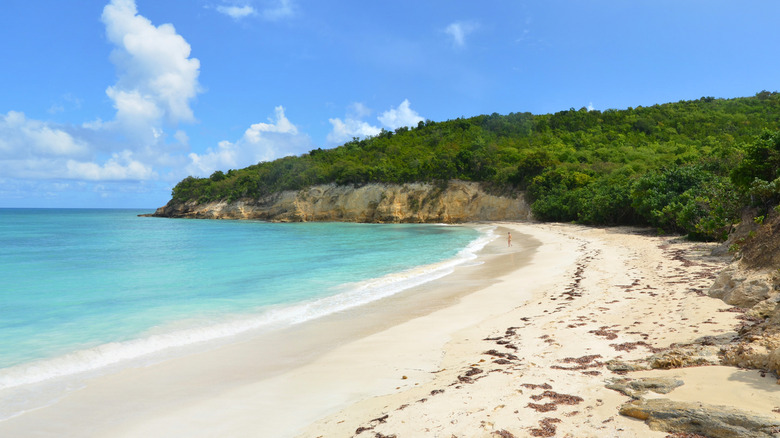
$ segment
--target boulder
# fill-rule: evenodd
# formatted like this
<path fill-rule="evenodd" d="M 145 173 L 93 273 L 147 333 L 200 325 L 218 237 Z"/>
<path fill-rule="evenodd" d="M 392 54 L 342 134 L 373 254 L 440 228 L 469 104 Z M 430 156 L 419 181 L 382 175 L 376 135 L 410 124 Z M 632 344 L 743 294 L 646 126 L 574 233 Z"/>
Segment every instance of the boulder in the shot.
<path fill-rule="evenodd" d="M 780 437 L 780 423 L 772 418 L 762 416 L 728 407 L 694 403 L 673 401 L 666 399 L 639 399 L 623 405 L 620 409 L 620 414 L 645 421 L 652 430 L 674 433 L 700 434 L 712 438 L 761 438 Z"/>

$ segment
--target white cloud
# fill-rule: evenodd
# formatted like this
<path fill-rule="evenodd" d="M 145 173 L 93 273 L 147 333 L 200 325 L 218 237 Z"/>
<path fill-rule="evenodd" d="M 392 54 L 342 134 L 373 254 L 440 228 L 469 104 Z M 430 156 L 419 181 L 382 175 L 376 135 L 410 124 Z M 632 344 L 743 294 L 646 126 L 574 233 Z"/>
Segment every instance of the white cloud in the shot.
<path fill-rule="evenodd" d="M 1 159 L 36 158 L 34 157 L 49 158 L 65 156 L 84 156 L 88 154 L 90 148 L 87 144 L 61 129 L 40 121 L 27 119 L 22 112 L 10 111 L 5 115 L 0 115 L 0 149 L 3 153 Z"/>
<path fill-rule="evenodd" d="M 225 170 L 233 168 L 242 168 L 263 161 L 268 161 L 285 156 L 300 154 L 312 148 L 312 142 L 307 135 L 299 133 L 298 128 L 286 118 L 283 106 L 277 106 L 274 113 L 274 117 L 268 119 L 270 123 L 259 123 L 251 125 L 245 132 L 242 138 L 235 142 L 221 141 L 216 148 L 210 148 L 203 154 L 189 153 L 190 164 L 186 167 L 190 175 L 199 176 L 208 176 L 216 170 Z"/>
<path fill-rule="evenodd" d="M 444 31 L 449 35 L 452 39 L 453 44 L 457 47 L 464 47 L 466 44 L 466 37 L 478 28 L 478 25 L 476 23 L 468 22 L 454 22 L 447 26 Z"/>
<path fill-rule="evenodd" d="M 132 151 L 124 151 L 114 155 L 102 165 L 92 162 L 81 162 L 73 160 L 68 160 L 66 164 L 68 178 L 94 181 L 119 180 L 144 180 L 155 179 L 158 175 L 150 167 L 132 158 Z"/>
<path fill-rule="evenodd" d="M 117 121 L 133 126 L 148 124 L 157 121 L 164 116 L 171 123 L 194 121 L 194 116 L 190 104 L 200 90 L 198 81 L 200 62 L 195 58 L 190 58 L 191 48 L 184 38 L 176 33 L 174 26 L 170 24 L 155 26 L 146 18 L 138 14 L 134 0 L 112 0 L 103 10 L 102 18 L 108 38 L 116 46 L 111 57 L 120 76 L 116 85 L 108 87 L 106 93 L 112 99 L 117 110 Z"/>
<path fill-rule="evenodd" d="M 240 7 L 238 6 L 229 6 L 221 5 L 216 8 L 218 12 L 222 13 L 231 17 L 234 19 L 238 20 L 245 17 L 256 14 L 256 10 L 252 6 L 246 5 Z"/>
<path fill-rule="evenodd" d="M 405 99 L 397 108 L 392 108 L 382 113 L 377 119 L 383 127 L 374 126 L 362 120 L 361 119 L 371 114 L 371 111 L 361 103 L 353 103 L 349 108 L 345 119 L 336 118 L 328 119 L 332 126 L 332 130 L 327 137 L 327 141 L 332 144 L 342 143 L 351 140 L 355 137 L 366 137 L 375 136 L 380 133 L 382 128 L 390 130 L 395 130 L 404 126 L 415 127 L 419 122 L 425 120 L 417 112 L 411 109 L 409 100 Z"/>
<path fill-rule="evenodd" d="M 277 21 L 294 16 L 296 8 L 292 0 L 266 0 L 267 6 L 259 11 L 248 3 L 249 0 L 227 0 L 227 4 L 223 4 L 215 7 L 214 9 L 223 14 L 229 16 L 235 20 L 239 20 L 251 16 L 258 16 L 267 21 Z M 206 8 L 211 8 L 214 6 L 206 6 Z"/>
<path fill-rule="evenodd" d="M 418 123 L 424 120 L 418 113 L 410 108 L 410 103 L 408 99 L 406 99 L 399 105 L 398 109 L 392 108 L 378 117 L 378 120 L 385 126 L 392 130 L 405 126 L 417 126 Z"/>
<path fill-rule="evenodd" d="M 153 179 L 157 176 L 150 166 L 142 163 L 134 158 L 131 151 L 113 154 L 103 165 L 96 163 L 100 160 L 90 144 L 61 128 L 41 121 L 28 119 L 23 113 L 11 111 L 5 115 L 0 115 L 0 173 L 9 178 L 109 180 L 140 180 Z"/>
<path fill-rule="evenodd" d="M 589 102 L 588 107 L 587 105 L 587 110 L 590 111 L 594 111 L 595 109 L 595 108 L 592 103 L 593 102 Z"/>
<path fill-rule="evenodd" d="M 290 122 L 286 117 L 282 106 L 277 106 L 275 109 L 275 118 L 268 118 L 270 123 L 261 123 L 253 124 L 245 133 L 245 137 L 255 139 L 259 138 L 262 132 L 271 132 L 288 134 L 292 134 L 294 135 L 298 133 L 297 127 Z"/>
<path fill-rule="evenodd" d="M 293 16 L 295 12 L 295 7 L 292 0 L 278 0 L 276 5 L 268 8 L 263 11 L 263 17 L 267 20 L 274 21 Z"/>
<path fill-rule="evenodd" d="M 338 143 L 342 143 L 350 140 L 354 137 L 366 137 L 378 135 L 381 131 L 380 127 L 375 127 L 364 121 L 348 118 L 342 121 L 340 118 L 333 118 L 329 120 L 333 128 L 327 137 L 327 141 L 334 144 Z"/>

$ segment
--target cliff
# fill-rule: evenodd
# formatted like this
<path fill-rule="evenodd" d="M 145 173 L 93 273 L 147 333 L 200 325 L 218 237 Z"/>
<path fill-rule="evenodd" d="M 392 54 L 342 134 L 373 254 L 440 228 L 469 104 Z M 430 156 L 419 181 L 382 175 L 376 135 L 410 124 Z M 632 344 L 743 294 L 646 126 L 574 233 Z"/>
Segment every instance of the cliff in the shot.
<path fill-rule="evenodd" d="M 744 313 L 740 318 L 744 321 L 738 329 L 739 337 L 722 351 L 723 363 L 748 368 L 755 368 L 774 372 L 780 376 L 780 268 L 780 215 L 774 212 L 767 217 L 754 217 L 755 212 L 748 212 L 743 218 L 740 225 L 725 244 L 735 255 L 732 264 L 721 272 L 708 292 L 710 296 L 723 299 L 726 303 L 737 306 L 737 310 Z"/>
<path fill-rule="evenodd" d="M 257 199 L 240 199 L 230 203 L 223 201 L 200 203 L 193 201 L 182 203 L 172 201 L 149 216 L 216 219 L 255 219 L 282 222 L 329 221 L 381 223 L 456 223 L 476 221 L 527 220 L 531 218 L 530 208 L 522 196 L 516 198 L 492 195 L 485 192 L 477 182 L 451 181 L 445 187 L 427 183 L 417 183 L 400 185 L 386 184 L 369 184 L 358 187 L 332 185 L 320 185 L 297 191 L 285 191 Z"/>

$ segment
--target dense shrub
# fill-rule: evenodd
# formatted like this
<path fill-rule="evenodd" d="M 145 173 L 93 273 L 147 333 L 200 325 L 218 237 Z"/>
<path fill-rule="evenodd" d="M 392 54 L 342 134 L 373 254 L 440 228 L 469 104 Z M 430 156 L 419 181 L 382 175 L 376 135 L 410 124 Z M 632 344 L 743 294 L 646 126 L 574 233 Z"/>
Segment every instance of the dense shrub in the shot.
<path fill-rule="evenodd" d="M 322 183 L 354 185 L 376 182 L 400 183 L 445 181 L 455 179 L 484 182 L 501 193 L 526 191 L 537 219 L 553 221 L 575 221 L 591 224 L 634 224 L 651 225 L 667 231 L 685 232 L 702 239 L 720 239 L 747 200 L 768 207 L 780 201 L 780 134 L 774 131 L 780 124 L 780 94 L 762 92 L 753 97 L 729 99 L 711 98 L 620 110 L 590 111 L 584 108 L 543 115 L 521 113 L 484 115 L 441 122 L 424 121 L 414 128 L 401 128 L 364 139 L 354 139 L 335 149 L 315 149 L 299 157 L 288 157 L 235 170 L 214 172 L 209 178 L 184 178 L 172 191 L 173 202 L 228 200 L 260 197 L 283 190 L 295 190 Z"/>

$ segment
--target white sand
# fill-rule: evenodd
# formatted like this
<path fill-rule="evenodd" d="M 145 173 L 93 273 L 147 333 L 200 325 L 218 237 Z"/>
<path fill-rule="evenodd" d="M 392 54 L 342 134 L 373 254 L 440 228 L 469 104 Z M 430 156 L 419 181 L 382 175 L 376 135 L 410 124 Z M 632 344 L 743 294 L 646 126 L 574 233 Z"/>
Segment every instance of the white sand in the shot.
<path fill-rule="evenodd" d="M 481 257 L 484 265 L 462 267 L 453 275 L 405 294 L 278 333 L 229 346 L 99 378 L 52 405 L 0 423 L 0 436 L 189 437 L 235 436 L 268 437 L 352 437 L 358 428 L 373 428 L 357 436 L 393 435 L 400 437 L 488 437 L 501 430 L 526 437 L 542 418 L 557 418 L 558 436 L 596 437 L 666 436 L 649 430 L 643 423 L 617 416 L 617 407 L 628 398 L 603 387 L 605 380 L 613 376 L 602 365 L 578 370 L 559 369 L 578 365 L 564 360 L 597 354 L 599 363 L 620 356 L 624 359 L 644 357 L 650 353 L 642 346 L 630 352 L 616 350 L 611 344 L 640 341 L 661 347 L 707 335 L 725 335 L 735 326 L 734 314 L 716 311 L 728 307 L 720 301 L 696 295 L 691 288 L 706 288 L 723 262 L 708 258 L 691 243 L 669 243 L 669 238 L 640 235 L 624 229 L 595 229 L 569 225 L 499 224 L 513 231 L 515 247 L 507 248 L 504 239 L 492 243 Z M 527 384 L 548 384 L 553 392 L 581 397 L 581 403 L 557 406 L 556 411 L 538 412 L 526 405 L 548 403 L 550 399 L 532 400 L 545 390 Z M 756 383 L 747 377 L 731 381 L 730 393 L 755 392 Z M 483 354 L 490 349 L 519 356 L 508 364 L 492 363 L 497 357 Z M 508 327 L 518 327 L 509 339 L 514 350 L 492 338 L 504 336 Z M 675 251 L 685 250 L 693 263 L 684 263 Z M 466 376 L 472 365 L 481 372 Z M 522 234 L 535 237 L 539 242 L 524 239 Z M 691 385 L 706 385 L 706 377 Z M 458 377 L 475 379 L 467 384 Z"/>

